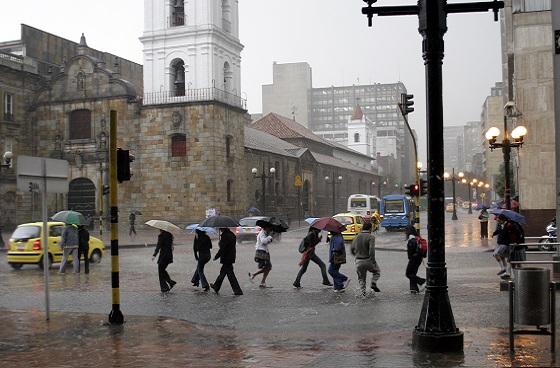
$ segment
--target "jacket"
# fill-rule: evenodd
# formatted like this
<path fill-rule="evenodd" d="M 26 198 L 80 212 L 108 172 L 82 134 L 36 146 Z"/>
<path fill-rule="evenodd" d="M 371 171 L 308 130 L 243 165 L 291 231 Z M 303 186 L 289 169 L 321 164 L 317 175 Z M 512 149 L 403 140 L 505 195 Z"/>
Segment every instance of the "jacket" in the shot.
<path fill-rule="evenodd" d="M 173 263 L 173 235 L 170 233 L 165 231 L 161 231 L 158 237 L 158 242 L 155 250 L 153 256 L 156 257 L 159 252 L 158 264 L 166 264 Z"/>
<path fill-rule="evenodd" d="M 362 259 L 369 259 L 373 262 L 375 262 L 375 236 L 369 232 L 361 232 L 353 239 L 351 246 L 351 252 L 355 256 L 357 260 Z"/>
<path fill-rule="evenodd" d="M 308 249 L 312 247 L 315 247 L 321 241 L 321 237 L 318 234 L 318 232 L 311 230 L 309 232 L 304 239 L 305 248 Z"/>
<path fill-rule="evenodd" d="M 84 249 L 84 250 L 89 248 L 89 245 L 90 235 L 88 231 L 85 227 L 81 227 L 78 229 L 79 247 L 80 249 Z"/>
<path fill-rule="evenodd" d="M 329 262 L 333 264 L 333 257 L 334 253 L 344 253 L 345 255 L 345 246 L 343 237 L 339 234 L 338 234 L 331 237 L 329 247 Z"/>
<path fill-rule="evenodd" d="M 198 261 L 199 256 L 203 256 L 210 257 L 211 253 L 210 250 L 212 247 L 212 243 L 210 238 L 207 234 L 203 232 L 199 233 L 198 232 L 194 239 L 193 246 L 193 253 Z"/>
<path fill-rule="evenodd" d="M 410 235 L 407 242 L 407 252 L 408 258 L 409 260 L 416 259 L 423 259 L 423 256 L 421 252 L 420 253 L 420 248 L 417 240 L 415 236 L 414 235 Z"/>
<path fill-rule="evenodd" d="M 220 238 L 219 245 L 219 251 L 215 254 L 214 260 L 220 259 L 220 264 L 234 264 L 236 259 L 236 236 L 228 229 L 222 233 Z"/>
<path fill-rule="evenodd" d="M 267 233 L 263 228 L 258 234 L 257 236 L 255 249 L 258 250 L 262 250 L 268 253 L 268 245 L 273 241 L 273 237 Z"/>
<path fill-rule="evenodd" d="M 79 244 L 78 230 L 76 225 L 67 224 L 65 227 L 61 237 L 60 246 L 62 248 L 78 248 Z"/>

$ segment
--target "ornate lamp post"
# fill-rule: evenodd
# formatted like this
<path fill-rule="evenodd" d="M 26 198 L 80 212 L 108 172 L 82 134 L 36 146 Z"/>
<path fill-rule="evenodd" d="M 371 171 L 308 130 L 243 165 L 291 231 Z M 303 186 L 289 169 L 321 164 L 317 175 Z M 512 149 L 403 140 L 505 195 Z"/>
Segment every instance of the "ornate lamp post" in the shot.
<path fill-rule="evenodd" d="M 488 141 L 490 149 L 502 148 L 504 164 L 504 198 L 506 209 L 511 210 L 511 185 L 510 170 L 511 148 L 520 148 L 523 144 L 524 137 L 527 133 L 527 129 L 521 125 L 517 126 L 509 135 L 507 121 L 508 117 L 517 117 L 521 115 L 517 110 L 514 102 L 510 101 L 504 106 L 504 130 L 502 142 L 497 142 L 497 139 L 501 132 L 498 128 L 494 127 L 489 128 L 485 135 L 485 136 Z"/>
<path fill-rule="evenodd" d="M 274 167 L 269 168 L 269 174 L 266 174 L 265 165 L 263 161 L 262 168 L 262 172 L 264 172 L 260 175 L 256 175 L 258 174 L 258 169 L 253 167 L 251 171 L 253 175 L 254 180 L 255 179 L 261 179 L 262 191 L 262 211 L 264 216 L 266 213 L 266 180 L 269 179 L 273 178 L 276 171 Z"/>
<path fill-rule="evenodd" d="M 468 214 L 472 214 L 472 185 L 474 185 L 477 181 L 477 179 L 468 180 L 467 178 L 464 178 L 460 181 L 464 184 L 467 184 L 468 188 L 468 199 L 469 203 Z"/>
<path fill-rule="evenodd" d="M 457 180 L 462 180 L 464 177 L 464 172 L 459 172 L 456 176 L 455 174 L 455 170 L 453 167 L 451 176 L 448 172 L 445 172 L 443 176 L 445 180 L 451 180 L 452 182 L 453 194 L 453 211 L 452 220 L 458 220 L 456 209 L 456 189 L 455 184 Z"/>
<path fill-rule="evenodd" d="M 11 151 L 7 151 L 3 154 L 2 158 L 2 162 L 0 164 L 0 170 L 3 169 L 10 169 L 12 166 L 12 162 L 13 154 Z M 2 224 L 0 224 L 0 249 L 4 248 L 5 245 L 2 236 Z M 4 215 L 1 212 L 0 215 Z"/>
<path fill-rule="evenodd" d="M 337 178 L 335 178 L 335 174 L 333 170 L 332 177 L 326 176 L 324 177 L 326 183 L 332 185 L 332 215 L 336 214 L 336 187 L 335 189 L 336 184 L 340 184 L 342 182 L 343 178 L 340 174 Z"/>

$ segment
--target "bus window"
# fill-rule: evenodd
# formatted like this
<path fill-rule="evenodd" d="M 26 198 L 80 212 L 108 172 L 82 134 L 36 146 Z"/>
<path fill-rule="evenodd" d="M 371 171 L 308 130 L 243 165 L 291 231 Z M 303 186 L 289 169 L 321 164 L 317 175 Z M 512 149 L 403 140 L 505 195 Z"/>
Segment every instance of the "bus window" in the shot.
<path fill-rule="evenodd" d="M 385 213 L 404 213 L 404 202 L 401 200 L 386 200 L 385 203 L 384 209 Z"/>
<path fill-rule="evenodd" d="M 367 199 L 365 198 L 351 198 L 350 205 L 351 208 L 367 208 Z"/>

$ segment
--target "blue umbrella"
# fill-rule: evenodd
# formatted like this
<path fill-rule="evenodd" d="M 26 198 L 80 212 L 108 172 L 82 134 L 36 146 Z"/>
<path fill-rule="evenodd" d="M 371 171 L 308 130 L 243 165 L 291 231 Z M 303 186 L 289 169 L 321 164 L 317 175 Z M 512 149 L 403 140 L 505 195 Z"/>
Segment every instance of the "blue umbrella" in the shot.
<path fill-rule="evenodd" d="M 187 229 L 190 233 L 194 233 L 197 230 L 203 231 L 207 233 L 209 236 L 218 235 L 218 231 L 214 228 L 210 227 L 200 227 L 199 224 L 191 224 L 185 227 L 186 231 Z"/>
<path fill-rule="evenodd" d="M 313 217 L 309 217 L 311 218 L 306 218 L 305 221 L 306 223 L 311 224 L 317 220 L 318 219 L 320 218 Z"/>
<path fill-rule="evenodd" d="M 522 215 L 514 211 L 509 210 L 505 209 L 493 209 L 489 211 L 489 212 L 496 215 L 503 215 L 509 219 L 518 223 L 522 225 L 526 225 L 527 223 L 525 216 Z"/>
<path fill-rule="evenodd" d="M 255 216 L 261 216 L 263 215 L 262 211 L 255 207 L 250 207 L 247 211 L 247 213 L 253 214 Z"/>

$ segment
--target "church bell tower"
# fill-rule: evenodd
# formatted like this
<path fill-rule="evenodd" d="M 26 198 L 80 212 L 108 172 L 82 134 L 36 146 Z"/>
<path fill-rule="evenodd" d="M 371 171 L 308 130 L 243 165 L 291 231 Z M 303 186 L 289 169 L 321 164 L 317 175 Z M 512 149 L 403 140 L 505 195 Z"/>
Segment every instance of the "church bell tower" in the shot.
<path fill-rule="evenodd" d="M 145 99 L 157 100 L 152 96 L 160 96 L 159 100 L 167 103 L 171 99 L 183 96 L 198 96 L 205 93 L 213 95 L 224 92 L 229 96 L 241 96 L 240 69 L 242 45 L 239 40 L 238 0 L 144 0 L 145 8 L 144 32 L 140 40 L 143 44 L 144 77 L 143 78 Z"/>

